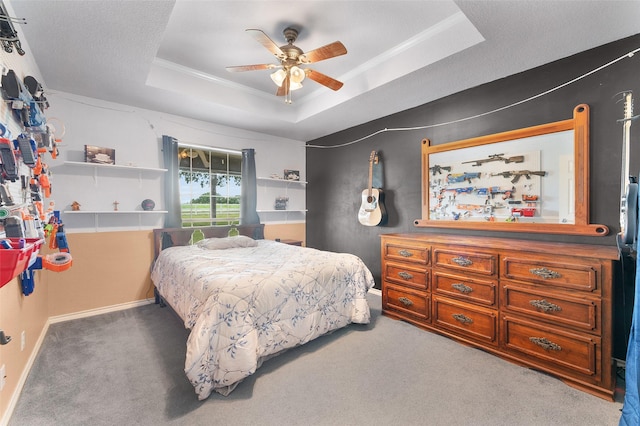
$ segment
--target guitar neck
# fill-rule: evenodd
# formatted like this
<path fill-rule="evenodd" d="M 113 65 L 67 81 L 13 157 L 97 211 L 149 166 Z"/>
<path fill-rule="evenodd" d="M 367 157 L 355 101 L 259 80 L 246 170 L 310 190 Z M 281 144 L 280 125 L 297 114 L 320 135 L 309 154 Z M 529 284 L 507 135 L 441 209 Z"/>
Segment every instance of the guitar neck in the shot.
<path fill-rule="evenodd" d="M 369 166 L 368 186 L 368 196 L 371 197 L 372 193 L 372 179 L 373 161 L 374 161 L 373 158 L 374 154 L 372 152 L 372 158 L 370 159 Z"/>
<path fill-rule="evenodd" d="M 633 102 L 632 93 L 625 93 L 624 115 L 623 134 L 623 140 L 622 181 L 622 191 L 624 191 L 625 185 L 630 174 L 630 133 L 631 121 L 633 114 Z"/>

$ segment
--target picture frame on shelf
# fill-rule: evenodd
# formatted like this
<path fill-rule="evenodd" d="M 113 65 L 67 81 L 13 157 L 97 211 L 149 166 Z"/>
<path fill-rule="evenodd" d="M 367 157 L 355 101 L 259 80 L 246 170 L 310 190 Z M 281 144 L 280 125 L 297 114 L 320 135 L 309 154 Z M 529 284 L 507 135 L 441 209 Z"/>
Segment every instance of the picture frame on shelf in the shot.
<path fill-rule="evenodd" d="M 85 145 L 85 162 L 91 163 L 102 164 L 115 164 L 115 149 L 95 146 L 91 145 Z"/>
<path fill-rule="evenodd" d="M 284 178 L 285 180 L 294 181 L 300 181 L 300 172 L 297 170 L 293 170 L 285 169 L 284 172 Z"/>
<path fill-rule="evenodd" d="M 286 210 L 289 199 L 288 197 L 283 196 L 280 196 L 276 197 L 274 206 L 275 210 Z"/>

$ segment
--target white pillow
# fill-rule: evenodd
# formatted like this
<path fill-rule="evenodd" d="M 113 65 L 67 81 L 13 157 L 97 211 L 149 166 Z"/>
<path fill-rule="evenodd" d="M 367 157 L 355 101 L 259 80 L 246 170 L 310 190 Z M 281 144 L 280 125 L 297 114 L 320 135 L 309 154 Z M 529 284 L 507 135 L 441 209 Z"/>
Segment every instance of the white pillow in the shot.
<path fill-rule="evenodd" d="M 238 248 L 245 247 L 254 247 L 258 245 L 257 241 L 249 237 L 240 235 L 240 236 L 227 237 L 221 238 L 208 238 L 197 242 L 196 245 L 201 248 L 206 249 L 214 250 L 219 249 Z"/>

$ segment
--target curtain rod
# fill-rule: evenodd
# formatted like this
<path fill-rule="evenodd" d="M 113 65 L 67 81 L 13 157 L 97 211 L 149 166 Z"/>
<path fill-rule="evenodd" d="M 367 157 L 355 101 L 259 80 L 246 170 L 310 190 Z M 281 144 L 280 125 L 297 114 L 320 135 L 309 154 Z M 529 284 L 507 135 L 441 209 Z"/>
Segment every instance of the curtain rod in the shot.
<path fill-rule="evenodd" d="M 193 144 L 178 142 L 178 146 L 181 147 L 186 148 L 190 148 L 210 150 L 229 153 L 233 154 L 242 155 L 242 151 L 233 150 L 229 149 L 212 147 L 210 146 L 205 146 Z"/>

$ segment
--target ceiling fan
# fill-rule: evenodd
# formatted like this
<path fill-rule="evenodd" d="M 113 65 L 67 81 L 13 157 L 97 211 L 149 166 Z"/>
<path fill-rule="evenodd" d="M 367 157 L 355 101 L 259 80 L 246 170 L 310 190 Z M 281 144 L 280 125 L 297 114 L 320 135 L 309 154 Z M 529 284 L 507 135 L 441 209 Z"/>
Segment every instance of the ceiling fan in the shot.
<path fill-rule="evenodd" d="M 285 97 L 285 103 L 291 103 L 291 91 L 296 90 L 302 87 L 302 82 L 306 77 L 335 91 L 339 90 L 343 85 L 343 83 L 317 71 L 307 68 L 303 68 L 299 66 L 317 62 L 346 54 L 347 50 L 341 42 L 337 41 L 305 53 L 302 49 L 294 45 L 299 33 L 297 29 L 288 26 L 283 32 L 287 44 L 280 47 L 262 31 L 257 29 L 247 29 L 246 31 L 276 57 L 281 64 L 261 64 L 225 67 L 230 72 L 237 72 L 270 69 L 279 69 L 271 74 L 271 78 L 278 87 L 276 95 Z"/>

